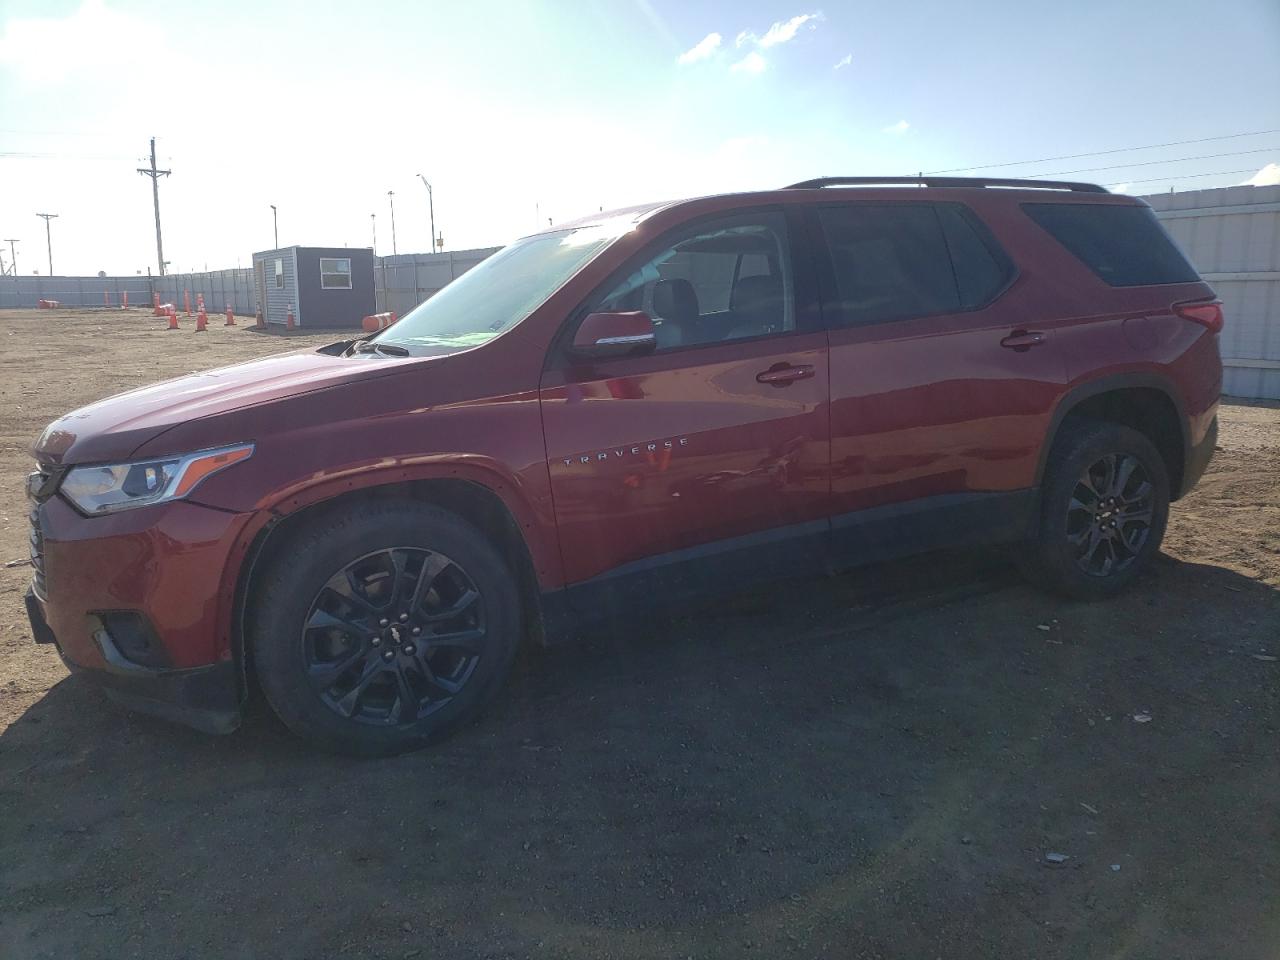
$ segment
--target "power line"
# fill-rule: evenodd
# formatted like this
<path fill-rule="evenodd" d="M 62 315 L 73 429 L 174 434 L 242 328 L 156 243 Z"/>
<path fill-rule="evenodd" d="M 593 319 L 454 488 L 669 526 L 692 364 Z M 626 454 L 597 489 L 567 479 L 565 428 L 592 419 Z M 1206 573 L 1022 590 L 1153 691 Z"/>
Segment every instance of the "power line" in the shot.
<path fill-rule="evenodd" d="M 1046 162 L 1110 155 L 1119 153 L 1232 139 L 1276 133 L 1280 130 L 1267 130 L 1177 141 L 1158 144 L 1146 145 L 1070 155 L 1063 155 L 1044 158 L 1007 162 L 931 171 L 926 172 L 926 176 L 967 171 L 981 170 Z"/>
<path fill-rule="evenodd" d="M 1130 184 L 1169 181 L 1200 177 L 1233 175 L 1245 173 L 1257 173 L 1256 168 L 1246 168 L 1237 170 L 1177 175 L 1137 180 L 1119 181 L 1106 185 L 1111 186 L 1123 184 Z"/>
<path fill-rule="evenodd" d="M 1251 150 L 1204 155 L 1191 156 L 1155 161 L 1148 161 L 1071 170 L 1052 173 L 1034 173 L 1030 177 L 1050 177 L 1117 169 L 1174 163 L 1195 160 L 1240 156 L 1259 153 L 1275 152 L 1280 153 L 1280 147 L 1273 146 Z"/>

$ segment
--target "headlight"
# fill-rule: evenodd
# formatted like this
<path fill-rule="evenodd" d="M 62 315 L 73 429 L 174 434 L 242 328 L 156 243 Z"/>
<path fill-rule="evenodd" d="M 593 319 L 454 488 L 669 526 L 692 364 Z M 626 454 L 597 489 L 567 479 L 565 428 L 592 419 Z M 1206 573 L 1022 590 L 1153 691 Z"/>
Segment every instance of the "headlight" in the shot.
<path fill-rule="evenodd" d="M 63 480 L 59 491 L 83 513 L 92 515 L 109 513 L 181 498 L 187 495 L 204 479 L 252 455 L 254 448 L 253 444 L 244 444 L 171 457 L 112 465 L 86 465 L 72 468 Z"/>

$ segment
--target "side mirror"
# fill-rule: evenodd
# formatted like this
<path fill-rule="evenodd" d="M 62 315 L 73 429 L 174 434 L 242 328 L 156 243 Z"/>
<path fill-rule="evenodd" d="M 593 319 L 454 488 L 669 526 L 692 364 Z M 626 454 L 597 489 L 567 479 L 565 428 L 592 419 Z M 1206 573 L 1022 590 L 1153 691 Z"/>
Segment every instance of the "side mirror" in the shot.
<path fill-rule="evenodd" d="M 656 346 L 656 332 L 652 321 L 645 311 L 630 311 L 626 312 L 601 312 L 589 314 L 581 323 L 572 343 L 572 352 L 583 357 L 598 358 L 613 357 L 649 351 Z"/>

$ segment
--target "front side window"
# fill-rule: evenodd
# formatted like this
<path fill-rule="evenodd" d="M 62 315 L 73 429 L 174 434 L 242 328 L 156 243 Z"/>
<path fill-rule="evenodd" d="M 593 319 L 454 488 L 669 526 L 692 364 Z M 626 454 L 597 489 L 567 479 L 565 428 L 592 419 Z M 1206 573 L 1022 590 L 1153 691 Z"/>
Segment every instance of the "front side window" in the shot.
<path fill-rule="evenodd" d="M 284 276 L 283 259 L 275 259 L 274 264 L 275 287 L 279 288 L 284 288 Z"/>
<path fill-rule="evenodd" d="M 347 258 L 320 258 L 320 265 L 321 287 L 325 289 L 351 289 L 351 260 Z"/>
<path fill-rule="evenodd" d="M 962 304 L 940 221 L 931 204 L 880 204 L 860 203 L 819 209 L 817 216 L 829 250 L 834 275 L 835 295 L 833 326 L 850 326 L 884 322 L 959 310 Z"/>
<path fill-rule="evenodd" d="M 655 324 L 658 351 L 794 331 L 793 284 L 784 216 L 771 212 L 730 217 L 676 232 L 640 266 L 632 270 L 590 309 L 594 311 L 645 311 Z"/>

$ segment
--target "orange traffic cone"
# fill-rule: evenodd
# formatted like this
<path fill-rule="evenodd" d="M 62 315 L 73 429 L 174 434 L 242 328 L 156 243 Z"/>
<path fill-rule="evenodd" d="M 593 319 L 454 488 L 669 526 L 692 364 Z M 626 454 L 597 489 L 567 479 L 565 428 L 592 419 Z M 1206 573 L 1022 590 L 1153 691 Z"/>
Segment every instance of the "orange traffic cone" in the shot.
<path fill-rule="evenodd" d="M 188 317 L 192 316 L 191 304 L 190 291 L 184 288 L 184 308 L 185 312 Z"/>
<path fill-rule="evenodd" d="M 289 303 L 287 311 L 287 322 L 286 327 L 289 331 L 295 329 L 296 325 L 293 307 L 293 305 Z"/>
<path fill-rule="evenodd" d="M 171 303 L 167 309 L 168 325 L 167 330 L 178 330 L 179 328 L 178 319 L 176 309 Z"/>
<path fill-rule="evenodd" d="M 228 303 L 226 306 L 226 317 L 225 326 L 234 326 L 235 324 L 234 317 L 231 305 Z"/>
<path fill-rule="evenodd" d="M 196 324 L 195 328 L 196 332 L 205 332 L 207 329 L 207 314 L 202 305 L 201 305 L 197 314 Z"/>
<path fill-rule="evenodd" d="M 129 309 L 129 298 L 127 290 L 122 293 L 122 300 L 121 309 Z"/>

